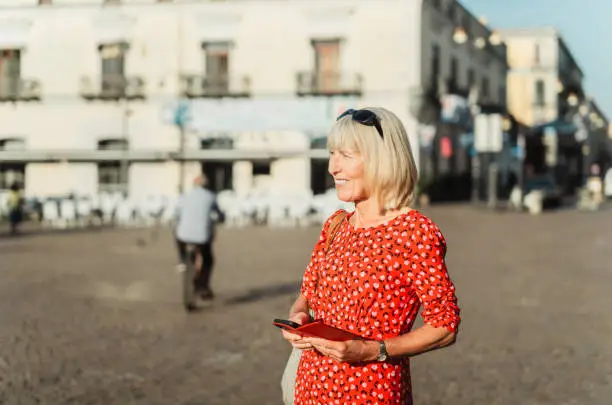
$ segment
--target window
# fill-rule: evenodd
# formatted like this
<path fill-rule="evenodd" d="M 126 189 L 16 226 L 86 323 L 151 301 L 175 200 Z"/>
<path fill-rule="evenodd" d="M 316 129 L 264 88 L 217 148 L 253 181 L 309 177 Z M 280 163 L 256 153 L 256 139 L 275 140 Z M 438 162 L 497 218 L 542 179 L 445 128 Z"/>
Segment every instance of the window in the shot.
<path fill-rule="evenodd" d="M 15 163 L 2 163 L 0 166 L 0 190 L 6 190 L 10 188 L 13 184 L 17 183 L 21 189 L 25 188 L 25 164 Z"/>
<path fill-rule="evenodd" d="M 458 80 L 459 62 L 457 58 L 452 56 L 450 66 L 450 74 L 451 86 L 455 88 L 458 84 Z"/>
<path fill-rule="evenodd" d="M 316 40 L 312 41 L 315 65 L 314 70 L 314 76 L 315 90 L 323 92 L 334 92 L 339 90 L 340 80 L 340 39 L 333 39 L 331 40 Z"/>
<path fill-rule="evenodd" d="M 317 136 L 313 138 L 311 138 L 310 145 L 310 149 L 326 149 L 327 147 L 327 136 L 325 135 L 320 135 L 322 136 Z"/>
<path fill-rule="evenodd" d="M 0 50 L 0 96 L 9 97 L 14 97 L 18 95 L 20 78 L 20 58 L 21 54 L 20 50 L 12 49 L 6 49 L 4 50 Z"/>
<path fill-rule="evenodd" d="M 545 104 L 545 84 L 543 80 L 540 79 L 536 81 L 535 88 L 535 105 L 540 106 L 544 106 Z"/>
<path fill-rule="evenodd" d="M 0 190 L 9 189 L 13 183 L 18 183 L 22 189 L 25 187 L 25 171 L 26 167 L 25 163 L 0 163 Z M 0 140 L 0 150 L 5 151 L 21 151 L 25 150 L 25 143 L 23 139 L 17 138 L 12 138 L 8 139 L 4 139 Z"/>
<path fill-rule="evenodd" d="M 104 0 L 103 3 L 105 5 L 112 5 L 121 4 L 121 0 Z"/>
<path fill-rule="evenodd" d="M 220 133 L 218 134 L 213 134 L 209 137 L 201 140 L 200 147 L 202 149 L 234 149 L 234 142 L 232 137 L 227 134 Z"/>
<path fill-rule="evenodd" d="M 539 66 L 541 62 L 541 52 L 540 45 L 536 43 L 535 45 L 534 54 L 534 64 L 537 66 Z"/>
<path fill-rule="evenodd" d="M 128 185 L 127 164 L 123 165 L 121 161 L 106 161 L 98 163 L 98 187 L 100 192 L 127 192 Z M 102 151 L 106 150 L 107 151 L 128 150 L 129 145 L 127 141 L 119 139 L 111 139 L 109 140 L 103 140 L 98 142 L 98 150 Z"/>
<path fill-rule="evenodd" d="M 471 89 L 476 83 L 476 77 L 475 72 L 473 68 L 470 68 L 467 73 L 467 79 L 468 87 Z"/>
<path fill-rule="evenodd" d="M 203 44 L 205 63 L 205 90 L 218 93 L 226 93 L 229 89 L 229 61 L 230 42 L 211 42 Z"/>
<path fill-rule="evenodd" d="M 50 5 L 52 4 L 52 0 L 38 0 L 38 5 Z"/>
<path fill-rule="evenodd" d="M 433 43 L 431 51 L 431 81 L 432 89 L 437 90 L 438 80 L 440 73 L 440 46 Z"/>
<path fill-rule="evenodd" d="M 471 21 L 470 17 L 466 15 L 462 19 L 462 27 L 464 28 L 465 32 L 468 36 L 469 37 L 471 37 L 472 32 Z"/>
<path fill-rule="evenodd" d="M 506 87 L 502 85 L 501 87 L 500 85 L 498 92 L 499 104 L 504 105 L 505 105 L 507 101 L 506 99 L 507 95 L 506 91 Z"/>
<path fill-rule="evenodd" d="M 202 172 L 208 180 L 208 184 L 207 188 L 215 192 L 219 192 L 225 190 L 231 190 L 233 187 L 233 162 L 207 161 L 202 162 Z"/>
<path fill-rule="evenodd" d="M 253 162 L 253 167 L 252 172 L 253 176 L 263 175 L 267 175 L 266 176 L 271 174 L 271 167 L 270 162 Z"/>
<path fill-rule="evenodd" d="M 482 80 L 482 90 L 481 94 L 483 99 L 486 100 L 490 97 L 490 83 L 488 78 L 487 77 L 483 77 Z"/>
<path fill-rule="evenodd" d="M 450 20 L 454 22 L 456 17 L 456 10 L 454 2 L 449 2 L 447 10 L 447 14 Z"/>
<path fill-rule="evenodd" d="M 103 93 L 111 93 L 114 95 L 122 95 L 125 89 L 126 81 L 124 73 L 125 61 L 125 55 L 127 48 L 127 44 L 122 43 L 102 44 L 99 49 L 100 51 L 102 78 L 101 88 Z"/>
<path fill-rule="evenodd" d="M 310 169 L 311 189 L 315 195 L 318 194 L 323 194 L 329 190 L 334 188 L 334 181 L 333 177 L 329 173 L 328 168 L 328 164 L 327 160 L 311 159 Z"/>

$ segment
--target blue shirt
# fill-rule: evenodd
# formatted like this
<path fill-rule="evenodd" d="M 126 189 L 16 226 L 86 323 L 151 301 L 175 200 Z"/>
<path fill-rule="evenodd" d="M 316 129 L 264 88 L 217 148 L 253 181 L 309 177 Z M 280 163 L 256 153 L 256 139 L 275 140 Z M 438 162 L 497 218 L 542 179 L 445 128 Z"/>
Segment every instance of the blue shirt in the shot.
<path fill-rule="evenodd" d="M 220 211 L 217 205 L 216 197 L 214 193 L 206 189 L 200 187 L 196 187 L 182 196 L 179 200 L 176 213 L 178 218 L 178 222 L 176 230 L 176 235 L 179 240 L 187 243 L 202 244 L 210 242 L 213 237 L 213 212 L 220 215 Z"/>

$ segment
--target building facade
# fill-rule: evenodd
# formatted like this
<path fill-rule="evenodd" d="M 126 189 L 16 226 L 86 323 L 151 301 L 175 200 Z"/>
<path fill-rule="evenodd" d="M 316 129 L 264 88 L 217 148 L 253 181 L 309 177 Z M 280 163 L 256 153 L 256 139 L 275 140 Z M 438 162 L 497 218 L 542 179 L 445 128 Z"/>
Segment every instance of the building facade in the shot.
<path fill-rule="evenodd" d="M 508 63 L 510 68 L 508 75 L 508 107 L 511 113 L 520 121 L 529 126 L 539 125 L 561 119 L 565 116 L 572 107 L 584 101 L 585 95 L 583 88 L 584 74 L 557 30 L 551 27 L 544 28 L 500 30 L 499 35 L 507 46 Z"/>
<path fill-rule="evenodd" d="M 216 189 L 232 188 L 243 194 L 257 187 L 299 192 L 310 189 L 319 192 L 330 186 L 326 171 L 325 133 L 341 110 L 377 104 L 393 110 L 406 125 L 416 155 L 422 143 L 421 127 L 437 123 L 442 95 L 452 94 L 467 98 L 471 93 L 474 104 L 504 104 L 506 76 L 505 46 L 489 44 L 490 31 L 456 1 L 362 0 L 331 0 L 326 2 L 258 0 L 249 1 L 63 0 L 5 0 L 0 12 L 0 188 L 16 180 L 23 183 L 28 196 L 49 196 L 71 193 L 90 195 L 105 191 L 121 191 L 135 198 L 151 194 L 176 194 L 197 170 L 205 170 Z"/>
<path fill-rule="evenodd" d="M 510 70 L 508 74 L 508 108 L 519 121 L 530 126 L 527 139 L 526 175 L 534 177 L 545 175 L 552 176 L 565 194 L 571 195 L 584 186 L 589 175 L 602 175 L 612 164 L 610 143 L 605 134 L 608 120 L 595 101 L 585 93 L 583 85 L 584 74 L 559 32 L 553 27 L 501 30 L 499 35 L 507 45 Z"/>

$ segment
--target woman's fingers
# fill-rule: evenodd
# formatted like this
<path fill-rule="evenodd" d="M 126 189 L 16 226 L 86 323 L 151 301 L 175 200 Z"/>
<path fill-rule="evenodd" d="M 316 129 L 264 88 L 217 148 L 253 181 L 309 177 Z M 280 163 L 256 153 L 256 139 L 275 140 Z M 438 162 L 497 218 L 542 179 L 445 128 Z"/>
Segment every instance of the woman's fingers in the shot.
<path fill-rule="evenodd" d="M 298 349 L 303 350 L 312 350 L 313 348 L 313 346 L 309 343 L 307 343 L 303 341 L 294 341 L 293 343 L 292 341 L 292 346 Z"/>

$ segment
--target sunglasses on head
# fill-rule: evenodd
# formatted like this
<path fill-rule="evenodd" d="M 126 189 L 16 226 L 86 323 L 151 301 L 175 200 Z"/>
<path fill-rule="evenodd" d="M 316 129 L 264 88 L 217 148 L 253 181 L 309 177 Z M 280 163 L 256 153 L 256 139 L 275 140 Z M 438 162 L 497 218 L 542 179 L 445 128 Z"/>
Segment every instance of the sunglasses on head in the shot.
<path fill-rule="evenodd" d="M 353 120 L 363 125 L 370 126 L 374 126 L 382 140 L 384 137 L 379 117 L 373 112 L 369 110 L 365 109 L 356 110 L 354 109 L 349 109 L 345 111 L 345 112 L 338 116 L 337 120 L 350 115 Z"/>

